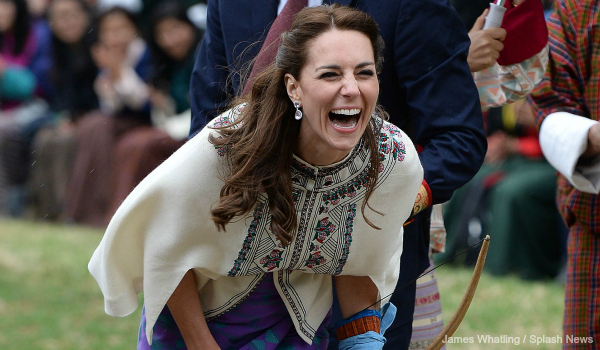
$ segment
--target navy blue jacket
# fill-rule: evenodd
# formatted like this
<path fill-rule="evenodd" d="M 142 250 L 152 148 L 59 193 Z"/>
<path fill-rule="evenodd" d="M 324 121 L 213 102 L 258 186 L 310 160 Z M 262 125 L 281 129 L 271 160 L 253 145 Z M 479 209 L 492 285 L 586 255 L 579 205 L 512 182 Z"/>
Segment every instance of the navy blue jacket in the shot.
<path fill-rule="evenodd" d="M 434 204 L 449 200 L 453 192 L 471 179 L 481 166 L 487 148 L 478 94 L 466 61 L 470 42 L 463 24 L 447 0 L 324 0 L 324 4 L 335 3 L 353 6 L 366 12 L 376 20 L 386 46 L 383 69 L 380 75 L 380 91 L 379 102 L 390 115 L 390 121 L 404 130 L 422 150 L 420 156 L 425 172 L 424 177 L 431 190 Z M 208 0 L 207 30 L 199 50 L 191 82 L 192 136 L 223 109 L 228 99 L 236 94 L 240 88 L 238 76 L 229 74 L 240 72 L 245 64 L 257 54 L 272 22 L 276 17 L 279 0 Z M 399 287 L 411 281 L 428 266 L 429 222 L 430 211 L 426 210 L 415 217 L 415 221 L 406 226 Z M 399 349 L 407 347 L 406 331 L 409 339 L 414 305 L 414 282 L 409 287 L 395 293 L 392 300 L 399 308 L 397 319 L 404 331 L 390 329 L 386 334 L 390 348 Z M 397 336 L 400 345 L 390 338 Z"/>

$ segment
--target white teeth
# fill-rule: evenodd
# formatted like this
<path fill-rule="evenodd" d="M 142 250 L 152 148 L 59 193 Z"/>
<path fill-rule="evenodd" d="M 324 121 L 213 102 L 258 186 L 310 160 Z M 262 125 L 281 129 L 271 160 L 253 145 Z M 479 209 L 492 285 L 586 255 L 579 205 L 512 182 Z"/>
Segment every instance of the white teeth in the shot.
<path fill-rule="evenodd" d="M 343 126 L 339 124 L 335 121 L 332 121 L 332 124 L 341 129 L 351 129 L 355 127 L 357 123 L 357 120 L 352 120 L 350 124 L 349 125 L 345 125 Z"/>
<path fill-rule="evenodd" d="M 355 115 L 361 112 L 361 109 L 354 108 L 356 109 L 342 109 L 332 110 L 331 113 L 345 115 Z"/>

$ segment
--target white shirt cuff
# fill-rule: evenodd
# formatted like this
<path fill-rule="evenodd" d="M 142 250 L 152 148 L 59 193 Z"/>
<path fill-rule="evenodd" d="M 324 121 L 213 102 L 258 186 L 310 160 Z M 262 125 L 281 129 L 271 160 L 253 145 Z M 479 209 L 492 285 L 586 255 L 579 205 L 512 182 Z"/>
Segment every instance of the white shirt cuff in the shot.
<path fill-rule="evenodd" d="M 551 114 L 546 117 L 541 125 L 539 139 L 541 148 L 544 155 L 551 165 L 567 179 L 574 187 L 583 192 L 599 194 L 600 190 L 600 157 L 596 157 L 593 161 L 588 162 L 584 165 L 578 164 L 580 156 L 587 150 L 589 128 L 598 122 L 593 120 L 565 112 L 557 112 Z"/>

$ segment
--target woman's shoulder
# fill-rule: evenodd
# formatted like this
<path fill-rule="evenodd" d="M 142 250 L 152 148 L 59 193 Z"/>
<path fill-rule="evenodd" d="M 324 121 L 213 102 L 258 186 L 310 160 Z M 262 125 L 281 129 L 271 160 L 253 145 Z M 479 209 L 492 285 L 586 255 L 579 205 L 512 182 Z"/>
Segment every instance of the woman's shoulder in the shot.
<path fill-rule="evenodd" d="M 401 162 L 405 160 L 407 153 L 412 154 L 412 153 L 416 154 L 415 148 L 412 142 L 405 132 L 395 125 L 387 121 L 379 119 L 381 126 L 379 138 L 380 144 L 379 150 L 383 160 L 384 159 L 391 155 L 395 161 Z"/>
<path fill-rule="evenodd" d="M 209 122 L 203 129 L 190 140 L 191 141 L 198 145 L 202 145 L 205 147 L 215 149 L 219 159 L 224 156 L 225 156 L 230 149 L 230 144 L 215 142 L 213 141 L 222 137 L 219 132 L 219 129 L 230 127 L 236 128 L 235 122 L 242 113 L 245 106 L 245 103 L 232 108 L 222 113 Z"/>
<path fill-rule="evenodd" d="M 400 138 L 405 137 L 405 132 L 403 131 L 397 126 L 388 121 L 379 119 L 382 125 L 381 130 L 382 128 L 382 133 L 384 133 L 388 134 L 392 136 L 396 136 Z"/>
<path fill-rule="evenodd" d="M 217 129 L 227 127 L 233 125 L 238 118 L 243 114 L 245 108 L 246 108 L 247 104 L 243 103 L 227 110 L 216 117 L 206 125 L 206 128 Z"/>

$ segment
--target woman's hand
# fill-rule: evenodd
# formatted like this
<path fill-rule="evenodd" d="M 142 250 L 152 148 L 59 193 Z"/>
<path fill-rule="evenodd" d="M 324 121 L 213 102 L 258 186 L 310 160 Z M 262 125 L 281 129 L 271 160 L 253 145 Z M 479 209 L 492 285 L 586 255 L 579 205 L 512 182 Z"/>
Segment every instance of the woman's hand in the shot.
<path fill-rule="evenodd" d="M 149 97 L 150 101 L 153 106 L 154 107 L 162 111 L 167 111 L 168 109 L 168 102 L 169 96 L 162 92 L 162 91 L 151 86 L 149 86 Z"/>
<path fill-rule="evenodd" d="M 120 79 L 121 75 L 121 70 L 124 64 L 126 56 L 126 52 L 123 51 L 123 49 L 116 47 L 109 47 L 102 43 L 98 43 L 93 46 L 91 51 L 92 57 L 99 68 L 108 70 L 110 74 L 111 81 L 116 81 Z"/>
<path fill-rule="evenodd" d="M 477 72 L 493 66 L 500 55 L 500 51 L 505 47 L 502 42 L 506 36 L 506 30 L 499 28 L 491 28 L 484 30 L 482 29 L 485 22 L 485 18 L 488 12 L 487 8 L 480 17 L 478 17 L 473 27 L 468 34 L 471 41 L 467 60 L 471 72 Z"/>
<path fill-rule="evenodd" d="M 167 303 L 170 311 L 173 316 L 184 339 L 187 349 L 192 350 L 215 350 L 220 349 L 213 337 L 204 318 L 197 288 L 196 279 L 192 270 L 189 270 L 185 275 L 171 296 Z"/>
<path fill-rule="evenodd" d="M 512 0 L 513 6 L 517 6 L 526 1 L 527 0 Z"/>

